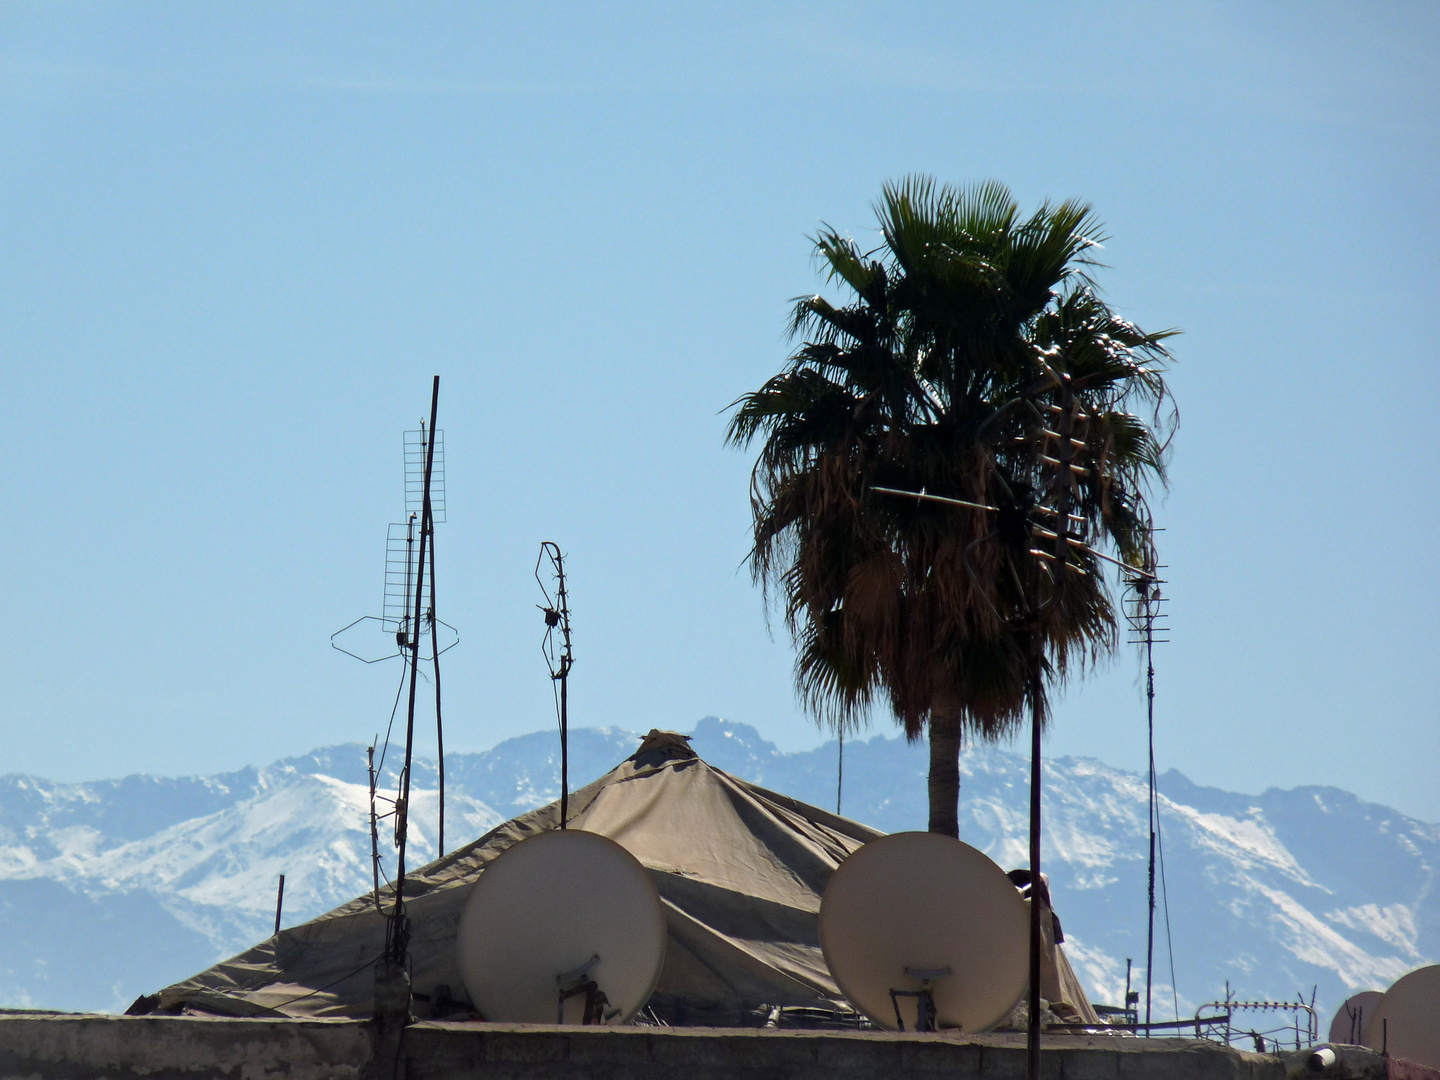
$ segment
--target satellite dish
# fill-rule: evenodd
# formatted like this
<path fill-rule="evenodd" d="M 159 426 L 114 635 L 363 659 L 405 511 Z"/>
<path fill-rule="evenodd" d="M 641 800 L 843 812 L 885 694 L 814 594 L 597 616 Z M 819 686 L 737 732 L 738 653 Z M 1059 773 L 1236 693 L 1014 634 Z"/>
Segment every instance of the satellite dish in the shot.
<path fill-rule="evenodd" d="M 1329 1029 L 1328 1042 L 1362 1046 L 1366 1025 L 1374 1014 L 1382 997 L 1382 992 L 1373 990 L 1359 993 L 1348 998 L 1337 1011 Z"/>
<path fill-rule="evenodd" d="M 462 911 L 457 932 L 457 963 L 472 1003 L 488 1021 L 529 1023 L 626 1023 L 645 1005 L 659 979 L 667 938 L 666 919 L 656 887 L 644 867 L 623 847 L 603 836 L 578 829 L 535 834 L 503 852 L 481 872 Z"/>
<path fill-rule="evenodd" d="M 1440 965 L 1431 965 L 1410 972 L 1399 979 L 1384 993 L 1374 1011 L 1366 1020 L 1365 1045 L 1374 1048 L 1383 1046 L 1391 1056 L 1402 1057 L 1432 1068 L 1440 1068 Z"/>
<path fill-rule="evenodd" d="M 956 839 L 933 833 L 911 832 L 888 835 L 869 842 L 850 855 L 835 872 L 823 894 L 818 930 L 825 961 L 846 998 L 876 1024 L 888 1029 L 927 1030 L 943 1027 L 969 1032 L 985 1031 L 1009 1015 L 1028 987 L 1028 913 L 1026 904 L 1002 869 L 980 851 Z"/>

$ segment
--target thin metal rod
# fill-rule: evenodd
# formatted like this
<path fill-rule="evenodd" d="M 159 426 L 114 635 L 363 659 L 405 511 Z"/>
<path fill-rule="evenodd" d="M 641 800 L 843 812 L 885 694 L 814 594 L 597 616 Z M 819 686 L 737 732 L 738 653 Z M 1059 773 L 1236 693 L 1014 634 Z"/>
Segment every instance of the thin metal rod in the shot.
<path fill-rule="evenodd" d="M 1042 718 L 1040 640 L 1038 628 L 1032 632 L 1031 721 L 1030 833 L 1029 837 L 1030 887 L 1029 964 L 1029 988 L 1027 1006 L 1027 1076 L 1032 1080 L 1037 1080 L 1040 1075 L 1040 982 L 1042 941 L 1040 900 L 1041 892 L 1041 722 Z"/>
<path fill-rule="evenodd" d="M 1043 716 L 1043 638 L 1041 620 L 1037 611 L 1030 630 L 1032 727 L 1031 736 L 1030 848 L 1031 892 L 1029 959 L 1029 997 L 1027 1005 L 1027 1080 L 1041 1080 L 1040 1021 L 1039 1009 L 1042 936 L 1040 916 L 1042 809 L 1041 723 Z M 1072 442 L 1077 407 L 1069 382 L 1056 376 L 1061 391 L 1060 440 L 1057 475 L 1059 480 L 1055 511 L 1057 522 L 1068 522 L 1072 504 L 1072 479 L 1069 469 L 1076 452 Z M 1060 602 L 1070 557 L 1067 529 L 1055 537 L 1052 607 Z"/>
<path fill-rule="evenodd" d="M 1146 990 L 1146 1025 L 1151 1022 L 1155 917 L 1156 909 L 1155 887 L 1156 875 L 1156 829 L 1155 825 L 1156 787 L 1154 744 L 1154 679 L 1153 656 L 1153 619 L 1149 617 L 1147 604 L 1146 635 L 1147 680 L 1148 783 L 1148 804 L 1147 808 L 1149 829 L 1148 891 Z"/>
<path fill-rule="evenodd" d="M 285 875 L 283 873 L 279 875 L 274 933 L 278 935 L 280 931 L 285 879 Z"/>
<path fill-rule="evenodd" d="M 843 729 L 839 734 L 838 753 L 837 786 L 836 812 L 839 816 L 841 812 L 843 786 L 843 768 L 844 734 Z"/>
<path fill-rule="evenodd" d="M 545 617 L 546 632 L 542 646 L 552 682 L 552 691 L 557 681 L 556 703 L 561 745 L 561 788 L 559 829 L 565 830 L 568 819 L 568 674 L 573 664 L 570 617 L 563 553 L 554 541 L 542 541 L 536 564 L 535 576 L 546 601 L 541 607 Z M 551 599 L 550 589 L 540 575 L 540 567 L 548 556 L 557 582 L 555 599 Z M 559 626 L 562 642 L 557 664 L 554 643 L 554 630 Z"/>
<path fill-rule="evenodd" d="M 870 490 L 877 492 L 926 501 L 985 511 L 998 512 L 998 507 L 919 492 L 914 492 L 873 485 Z M 1077 537 L 1067 537 L 1069 544 L 1086 552 L 1094 557 L 1109 563 L 1139 578 L 1155 580 L 1155 573 L 1114 558 L 1096 550 Z M 1059 535 L 1052 530 L 1033 526 L 1031 531 L 1046 538 L 1057 539 Z M 1035 511 L 1054 515 L 1056 512 L 1046 507 L 1036 507 Z M 1032 551 L 1032 553 L 1050 559 L 1048 555 Z M 1065 516 L 1072 520 L 1076 519 L 1067 512 Z"/>
<path fill-rule="evenodd" d="M 429 618 L 432 643 L 432 658 L 435 692 L 438 768 L 438 821 L 437 856 L 445 855 L 445 770 L 443 740 L 443 726 L 441 702 L 441 682 L 438 643 L 438 622 L 435 608 L 436 602 L 433 523 L 432 521 L 430 542 L 430 601 Z"/>
<path fill-rule="evenodd" d="M 387 956 L 394 963 L 403 966 L 408 952 L 408 936 L 405 929 L 404 897 L 406 845 L 408 836 L 408 816 L 418 669 L 419 628 L 422 612 L 427 536 L 431 522 L 430 488 L 433 462 L 433 439 L 426 451 L 419 557 L 416 562 L 416 579 L 412 625 L 414 637 L 410 645 L 410 679 L 402 789 L 397 806 L 397 834 L 399 838 L 395 897 L 387 939 Z M 430 429 L 434 430 L 438 405 L 439 375 L 433 378 Z"/>
<path fill-rule="evenodd" d="M 985 511 L 998 511 L 998 507 L 958 499 L 927 494 L 923 490 L 919 493 L 879 486 L 871 486 L 871 491 L 916 499 L 918 501 L 928 501 Z"/>
<path fill-rule="evenodd" d="M 1081 547 L 1089 554 L 1097 558 L 1110 563 L 1139 579 L 1155 581 L 1156 577 L 1154 572 L 1144 570 L 1107 555 L 1082 542 L 1077 543 L 1073 538 L 1071 543 Z"/>
<path fill-rule="evenodd" d="M 1147 1026 L 1156 1030 L 1174 1030 L 1182 1028 L 1195 1028 L 1198 1037 L 1201 1033 L 1201 1027 L 1217 1026 L 1230 1020 L 1231 1014 L 1227 1013 L 1210 1017 L 1185 1019 L 1153 1023 Z M 1096 1025 L 1087 1023 L 1051 1024 L 1048 1030 L 1062 1032 L 1093 1033 L 1097 1030 Z M 1137 1032 L 1148 1027 L 1142 1023 L 1123 1023 L 1108 1025 L 1112 1031 L 1126 1031 Z"/>
<path fill-rule="evenodd" d="M 378 831 L 376 811 L 376 778 L 374 762 L 374 742 L 367 749 L 367 768 L 369 779 L 369 818 L 372 854 L 373 897 L 377 912 L 381 910 L 379 891 L 379 869 L 380 857 L 378 847 Z"/>
<path fill-rule="evenodd" d="M 412 511 L 407 520 L 406 551 L 406 559 L 404 583 L 404 595 L 408 606 L 402 623 L 405 631 L 405 641 L 402 650 L 410 645 L 413 639 L 418 637 L 419 627 L 411 624 L 410 613 L 408 609 L 409 598 L 412 586 L 412 568 L 414 567 L 415 543 L 414 533 L 416 516 Z"/>
<path fill-rule="evenodd" d="M 561 703 L 560 739 L 561 743 L 561 788 L 560 811 L 560 829 L 566 829 L 568 820 L 568 674 L 561 679 L 560 697 Z"/>
<path fill-rule="evenodd" d="M 566 829 L 568 818 L 568 677 L 571 653 L 571 635 L 563 558 L 557 547 L 555 560 L 558 580 L 558 604 L 562 615 L 561 626 L 563 642 L 563 649 L 560 672 L 560 718 L 561 774 L 560 829 Z"/>

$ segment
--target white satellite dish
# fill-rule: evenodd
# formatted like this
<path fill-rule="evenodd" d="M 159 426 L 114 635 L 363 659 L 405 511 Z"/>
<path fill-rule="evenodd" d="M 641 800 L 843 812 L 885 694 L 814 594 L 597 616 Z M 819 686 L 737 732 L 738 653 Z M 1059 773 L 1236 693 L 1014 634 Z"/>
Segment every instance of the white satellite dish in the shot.
<path fill-rule="evenodd" d="M 1384 993 L 1374 1011 L 1366 1020 L 1365 1044 L 1373 1049 L 1383 1047 L 1392 1056 L 1401 1057 L 1432 1068 L 1440 1068 L 1440 965 L 1431 965 L 1410 972 L 1399 979 Z"/>
<path fill-rule="evenodd" d="M 1028 908 L 1002 869 L 978 849 L 940 834 L 909 832 L 879 837 L 856 850 L 837 868 L 822 897 L 819 937 L 828 967 L 848 1001 L 878 1025 L 889 1029 L 922 1030 L 952 1028 L 967 1032 L 985 1031 L 1009 1015 L 1028 985 Z"/>
<path fill-rule="evenodd" d="M 1328 1037 L 1330 1043 L 1362 1045 L 1366 1026 L 1374 1014 L 1383 994 L 1372 990 L 1355 994 L 1348 998 L 1337 1011 L 1330 1026 Z"/>
<path fill-rule="evenodd" d="M 525 1023 L 627 1023 L 646 1003 L 658 982 L 668 938 L 664 910 L 650 874 L 627 850 L 604 836 L 574 829 L 536 834 L 509 848 L 486 867 L 472 887 L 457 929 L 457 963 L 472 1002 L 486 1020 Z"/>

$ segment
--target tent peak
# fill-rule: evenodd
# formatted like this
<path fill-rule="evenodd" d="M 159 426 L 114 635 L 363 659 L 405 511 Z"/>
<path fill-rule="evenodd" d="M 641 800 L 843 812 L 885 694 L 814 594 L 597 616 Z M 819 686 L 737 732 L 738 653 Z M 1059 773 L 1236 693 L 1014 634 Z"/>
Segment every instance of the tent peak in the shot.
<path fill-rule="evenodd" d="M 652 728 L 647 734 L 642 737 L 640 747 L 630 759 L 640 765 L 659 765 L 668 760 L 681 759 L 692 759 L 697 757 L 696 751 L 689 745 L 691 736 L 671 731 L 666 731 Z"/>

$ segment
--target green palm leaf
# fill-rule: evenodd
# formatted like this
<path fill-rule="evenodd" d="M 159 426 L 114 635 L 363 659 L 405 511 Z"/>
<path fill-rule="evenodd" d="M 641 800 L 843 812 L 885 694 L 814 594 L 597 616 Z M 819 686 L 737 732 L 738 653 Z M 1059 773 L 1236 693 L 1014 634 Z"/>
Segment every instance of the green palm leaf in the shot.
<path fill-rule="evenodd" d="M 942 756 L 958 751 L 960 735 L 996 740 L 1014 731 L 1032 702 L 1031 658 L 1039 653 L 1042 700 L 1051 686 L 1082 673 L 1110 653 L 1118 640 L 1112 585 L 1100 559 L 1079 548 L 1059 590 L 1030 550 L 1025 508 L 1054 495 L 1057 476 L 1038 449 L 1057 401 L 1072 399 L 1084 418 L 1075 432 L 1077 475 L 1068 497 L 1078 535 L 1132 566 L 1154 566 L 1154 532 L 1147 499 L 1166 479 L 1165 456 L 1177 420 L 1164 378 L 1171 332 L 1148 333 L 1119 317 L 1101 298 L 1093 276 L 1102 228 L 1087 203 L 1047 203 L 1025 218 L 1007 188 L 993 181 L 958 190 L 915 175 L 885 186 L 875 210 L 884 243 L 872 253 L 827 225 L 812 241 L 825 282 L 844 291 L 838 302 L 815 294 L 795 299 L 789 331 L 799 344 L 782 372 L 734 403 L 726 440 L 741 449 L 760 441 L 752 482 L 752 572 L 769 602 L 777 600 L 796 645 L 796 691 L 814 717 L 840 731 L 856 728 L 883 701 L 912 739 L 930 731 L 932 752 L 931 829 L 956 833 L 959 771 Z M 933 493 L 1010 509 L 1001 514 L 901 499 L 874 492 L 876 486 Z"/>

